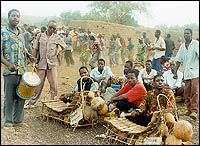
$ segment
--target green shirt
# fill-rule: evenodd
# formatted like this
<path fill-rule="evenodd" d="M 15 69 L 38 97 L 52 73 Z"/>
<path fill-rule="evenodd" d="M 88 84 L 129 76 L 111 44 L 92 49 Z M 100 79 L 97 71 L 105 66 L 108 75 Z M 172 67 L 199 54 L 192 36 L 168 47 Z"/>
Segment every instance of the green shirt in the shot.
<path fill-rule="evenodd" d="M 199 77 L 199 41 L 195 40 L 192 40 L 188 47 L 188 49 L 186 49 L 185 44 L 185 43 L 182 44 L 175 58 L 176 61 L 183 62 L 184 68 L 184 80 L 192 79 L 195 78 Z"/>

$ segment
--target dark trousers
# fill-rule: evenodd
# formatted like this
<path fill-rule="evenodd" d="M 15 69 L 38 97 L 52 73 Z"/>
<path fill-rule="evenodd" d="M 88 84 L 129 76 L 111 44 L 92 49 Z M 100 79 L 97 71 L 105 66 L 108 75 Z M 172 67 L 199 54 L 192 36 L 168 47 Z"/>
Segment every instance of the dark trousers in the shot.
<path fill-rule="evenodd" d="M 148 116 L 142 116 L 132 117 L 130 116 L 126 117 L 127 119 L 139 125 L 145 126 L 149 125 L 148 124 L 151 120 L 152 115 Z M 129 102 L 126 100 L 120 100 L 122 101 L 117 101 L 116 107 L 120 110 L 120 114 L 122 112 L 128 113 L 128 112 L 131 108 L 135 109 L 139 107 L 137 107 L 133 104 Z"/>
<path fill-rule="evenodd" d="M 142 126 L 147 126 L 150 121 L 151 121 L 152 115 L 148 116 L 142 116 L 130 117 L 126 117 L 126 118 L 134 123 L 135 123 Z"/>
<path fill-rule="evenodd" d="M 152 86 L 149 84 L 144 83 L 144 86 L 147 91 L 148 93 L 148 91 L 153 90 L 153 86 Z"/>
<path fill-rule="evenodd" d="M 12 127 L 14 123 L 21 123 L 24 119 L 24 106 L 25 100 L 22 99 L 18 97 L 17 92 L 16 94 L 16 89 L 19 84 L 21 79 L 21 75 L 4 75 L 4 126 L 7 127 Z"/>
<path fill-rule="evenodd" d="M 137 107 L 135 105 L 131 103 L 126 100 L 120 100 L 122 101 L 117 101 L 116 107 L 121 111 L 119 112 L 123 112 L 128 113 L 128 112 L 131 108 L 136 109 Z"/>
<path fill-rule="evenodd" d="M 74 65 L 74 60 L 73 59 L 71 50 L 66 50 L 65 53 L 65 59 L 68 67 L 71 63 L 71 65 Z"/>

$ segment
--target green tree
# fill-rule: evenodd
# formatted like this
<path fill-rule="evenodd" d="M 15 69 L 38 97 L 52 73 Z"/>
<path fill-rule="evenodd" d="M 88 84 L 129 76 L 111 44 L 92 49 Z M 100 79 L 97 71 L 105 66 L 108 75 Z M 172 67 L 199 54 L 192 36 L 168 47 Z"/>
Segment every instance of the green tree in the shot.
<path fill-rule="evenodd" d="M 80 11 L 76 11 L 72 12 L 73 11 L 68 11 L 66 12 L 62 12 L 60 15 L 60 21 L 62 21 L 65 25 L 69 25 L 67 24 L 72 20 L 81 20 L 82 19 L 82 15 L 81 15 Z"/>
<path fill-rule="evenodd" d="M 137 13 L 147 13 L 148 11 L 148 3 L 142 2 L 123 1 L 95 1 L 90 4 L 87 6 L 91 8 L 91 11 L 87 14 L 87 18 L 90 20 L 94 20 L 103 21 L 120 24 L 135 26 L 138 26 L 138 24 L 136 20 L 134 15 Z"/>

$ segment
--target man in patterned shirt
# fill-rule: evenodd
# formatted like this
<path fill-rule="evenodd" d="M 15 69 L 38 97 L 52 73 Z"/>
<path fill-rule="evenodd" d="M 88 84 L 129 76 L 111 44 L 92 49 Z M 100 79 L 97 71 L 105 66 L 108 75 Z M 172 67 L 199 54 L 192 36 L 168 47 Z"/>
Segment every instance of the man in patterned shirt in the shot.
<path fill-rule="evenodd" d="M 92 50 L 92 57 L 89 62 L 89 64 L 91 68 L 91 70 L 95 68 L 96 66 L 97 68 L 98 59 L 101 59 L 100 56 L 101 53 L 99 52 L 102 51 L 102 48 L 99 41 L 97 40 L 96 40 L 95 36 L 90 34 L 89 37 L 92 41 L 92 45 L 91 50 L 92 48 L 91 52 Z"/>
<path fill-rule="evenodd" d="M 23 123 L 22 123 L 24 119 L 24 106 L 25 100 L 18 97 L 16 93 L 16 89 L 19 84 L 22 77 L 22 76 L 27 69 L 25 67 L 25 55 L 26 55 L 30 58 L 31 62 L 34 62 L 35 60 L 25 47 L 24 40 L 22 33 L 18 26 L 20 19 L 20 13 L 17 9 L 13 9 L 8 12 L 8 17 L 9 23 L 7 24 L 9 25 L 4 28 L 2 28 L 1 35 L 1 63 L 5 64 L 3 73 L 4 81 L 4 96 L 5 94 L 4 101 L 4 127 L 13 131 L 13 126 L 16 125 L 21 126 L 25 124 Z"/>
<path fill-rule="evenodd" d="M 170 89 L 163 89 L 164 85 L 164 77 L 161 75 L 156 75 L 155 77 L 154 75 L 153 83 L 154 89 L 147 92 L 146 96 L 144 98 L 141 102 L 139 106 L 138 106 L 140 110 L 136 110 L 131 113 L 132 115 L 132 117 L 127 117 L 127 118 L 135 123 L 146 127 L 151 120 L 152 116 L 155 111 L 159 111 L 159 109 L 157 101 L 157 97 L 159 94 L 163 94 L 166 95 L 169 100 L 169 101 L 165 98 L 167 97 L 161 96 L 160 95 L 159 100 L 161 108 L 162 109 L 177 109 L 176 104 L 175 97 L 173 91 Z"/>

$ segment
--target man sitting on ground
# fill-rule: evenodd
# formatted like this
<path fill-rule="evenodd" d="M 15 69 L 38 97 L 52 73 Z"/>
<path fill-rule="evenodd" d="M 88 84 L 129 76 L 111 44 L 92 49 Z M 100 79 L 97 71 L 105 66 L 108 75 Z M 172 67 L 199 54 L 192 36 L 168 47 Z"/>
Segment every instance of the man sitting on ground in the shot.
<path fill-rule="evenodd" d="M 170 67 L 171 67 L 168 71 L 164 72 L 163 77 L 164 77 L 165 87 L 170 89 L 173 90 L 173 91 L 175 95 L 176 96 L 180 96 L 184 97 L 184 86 L 182 86 L 183 74 L 182 72 L 178 71 L 177 70 L 177 74 L 178 78 L 176 79 L 173 78 L 173 77 L 175 73 L 175 62 L 173 61 L 171 62 L 170 63 Z"/>
<path fill-rule="evenodd" d="M 152 62 L 151 60 L 147 60 L 146 63 L 146 68 L 140 70 L 140 74 L 142 78 L 143 82 L 144 85 L 147 91 L 151 90 L 153 89 L 152 82 L 155 75 L 157 75 L 157 71 L 153 69 L 152 68 Z"/>
<path fill-rule="evenodd" d="M 127 79 L 128 72 L 133 69 L 134 69 L 133 66 L 133 62 L 131 61 L 126 61 L 125 64 L 123 72 L 124 77 L 126 77 Z M 139 82 L 143 84 L 143 81 L 141 77 L 141 74 L 139 74 L 138 78 Z M 140 72 L 137 68 L 136 70 Z"/>
<path fill-rule="evenodd" d="M 107 86 L 106 91 L 104 97 L 106 102 L 108 102 L 113 95 L 114 95 L 122 88 L 127 84 L 127 80 L 128 72 L 133 69 L 133 62 L 131 61 L 126 61 L 123 72 L 123 77 L 121 77 L 111 76 L 107 83 Z M 139 73 L 138 77 L 138 81 L 143 84 L 143 83 L 140 73 Z M 113 106 L 112 107 L 112 103 L 109 107 L 109 110 L 111 110 Z M 135 69 L 138 73 L 140 71 L 136 69 Z"/>
<path fill-rule="evenodd" d="M 98 67 L 94 68 L 91 72 L 90 76 L 96 80 L 97 80 L 97 83 L 98 81 L 100 87 L 99 88 L 100 91 L 104 93 L 105 93 L 106 90 L 105 90 L 108 79 L 112 76 L 114 76 L 114 75 L 111 70 L 108 66 L 105 66 L 105 60 L 101 58 L 101 59 L 98 60 Z"/>
<path fill-rule="evenodd" d="M 159 97 L 159 101 L 160 103 L 161 109 L 177 109 L 176 104 L 176 103 L 173 91 L 171 89 L 167 89 L 163 88 L 164 86 L 164 80 L 163 76 L 158 74 L 159 75 L 154 76 L 153 83 L 154 89 L 152 90 L 147 92 L 146 96 L 144 98 L 141 102 L 139 106 L 138 106 L 140 110 L 136 110 L 131 113 L 132 116 L 130 117 L 125 117 L 128 119 L 139 125 L 145 126 L 149 125 L 148 124 L 151 120 L 152 116 L 155 111 L 159 111 L 157 100 L 157 96 L 160 94 L 163 94 L 167 96 L 170 102 L 163 96 Z M 171 102 L 172 104 L 169 103 Z"/>
<path fill-rule="evenodd" d="M 74 93 L 82 91 L 81 90 L 81 84 L 80 86 L 81 79 L 83 76 L 87 76 L 89 77 L 89 72 L 87 68 L 88 67 L 83 66 L 79 68 L 79 72 L 81 77 L 77 82 L 76 86 L 73 92 L 68 94 L 63 94 L 58 98 L 64 101 L 65 102 L 70 102 L 74 99 L 73 98 Z M 97 82 L 94 78 L 92 78 L 94 82 L 94 83 L 93 83 L 91 79 L 89 78 L 83 78 L 82 81 L 82 90 L 91 91 L 97 91 L 99 87 L 98 83 Z M 67 96 L 64 96 L 65 95 Z M 95 83 L 95 85 L 94 84 Z"/>
<path fill-rule="evenodd" d="M 138 80 L 139 71 L 135 69 L 132 69 L 132 70 L 128 72 L 127 80 L 127 84 L 121 89 L 113 96 L 110 99 L 107 103 L 108 107 L 109 105 L 109 104 L 117 102 L 116 106 L 120 111 L 121 112 L 127 112 L 131 109 L 133 109 L 138 108 L 138 107 L 146 94 L 147 93 L 145 88 Z"/>

